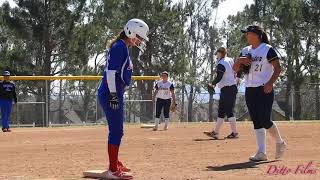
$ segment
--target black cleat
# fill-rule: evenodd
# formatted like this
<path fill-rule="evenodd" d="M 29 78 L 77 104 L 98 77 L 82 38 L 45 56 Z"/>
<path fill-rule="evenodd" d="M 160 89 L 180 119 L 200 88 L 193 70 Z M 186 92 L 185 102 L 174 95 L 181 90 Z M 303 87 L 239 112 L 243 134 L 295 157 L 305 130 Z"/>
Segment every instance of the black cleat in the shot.
<path fill-rule="evenodd" d="M 225 138 L 230 139 L 234 139 L 239 138 L 239 134 L 237 133 L 232 132 L 232 133 Z"/>
<path fill-rule="evenodd" d="M 214 139 L 218 139 L 219 137 L 218 138 L 218 133 L 217 133 L 214 131 L 210 132 L 202 132 L 209 137 Z"/>

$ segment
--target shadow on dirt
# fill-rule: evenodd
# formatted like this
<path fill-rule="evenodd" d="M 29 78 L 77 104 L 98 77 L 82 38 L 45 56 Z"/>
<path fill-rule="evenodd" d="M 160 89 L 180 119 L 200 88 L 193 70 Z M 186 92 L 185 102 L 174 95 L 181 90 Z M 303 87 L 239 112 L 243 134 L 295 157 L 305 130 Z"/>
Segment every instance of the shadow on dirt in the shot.
<path fill-rule="evenodd" d="M 226 139 L 221 139 L 207 138 L 196 138 L 198 139 L 193 139 L 193 141 L 215 141 L 224 140 Z"/>
<path fill-rule="evenodd" d="M 207 166 L 206 169 L 208 171 L 226 171 L 231 170 L 244 169 L 253 168 L 257 168 L 258 165 L 272 163 L 280 161 L 281 160 L 272 160 L 274 161 L 269 161 L 253 162 L 251 161 L 239 163 L 227 164 L 220 166 Z"/>

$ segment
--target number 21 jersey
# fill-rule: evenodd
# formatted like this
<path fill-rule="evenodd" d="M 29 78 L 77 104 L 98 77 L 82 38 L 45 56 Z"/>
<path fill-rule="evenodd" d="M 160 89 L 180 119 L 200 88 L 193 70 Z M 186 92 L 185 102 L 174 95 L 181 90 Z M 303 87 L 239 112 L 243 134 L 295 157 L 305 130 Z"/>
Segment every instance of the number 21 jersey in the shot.
<path fill-rule="evenodd" d="M 252 58 L 252 62 L 251 67 L 249 73 L 245 75 L 245 79 L 246 87 L 255 87 L 264 86 L 270 79 L 274 71 L 274 69 L 271 63 L 274 60 L 279 59 L 277 54 L 271 45 L 265 43 L 261 43 L 257 48 L 253 49 L 252 46 L 248 46 L 243 49 L 241 53 L 241 56 L 246 56 L 247 54 L 251 54 Z"/>

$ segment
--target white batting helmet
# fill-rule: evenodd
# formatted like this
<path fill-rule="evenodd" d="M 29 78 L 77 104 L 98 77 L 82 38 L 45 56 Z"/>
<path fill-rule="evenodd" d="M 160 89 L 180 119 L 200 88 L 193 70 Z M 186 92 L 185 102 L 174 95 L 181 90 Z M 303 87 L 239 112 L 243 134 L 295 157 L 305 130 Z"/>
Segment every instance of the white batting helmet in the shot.
<path fill-rule="evenodd" d="M 149 28 L 147 24 L 142 20 L 140 19 L 136 19 L 136 18 L 128 21 L 124 28 L 124 31 L 127 37 L 130 38 L 137 38 L 137 35 L 142 38 L 146 41 L 149 41 L 149 38 L 147 37 L 149 32 Z M 144 44 L 143 42 L 136 46 L 142 51 L 146 50 L 145 49 L 145 42 Z"/>

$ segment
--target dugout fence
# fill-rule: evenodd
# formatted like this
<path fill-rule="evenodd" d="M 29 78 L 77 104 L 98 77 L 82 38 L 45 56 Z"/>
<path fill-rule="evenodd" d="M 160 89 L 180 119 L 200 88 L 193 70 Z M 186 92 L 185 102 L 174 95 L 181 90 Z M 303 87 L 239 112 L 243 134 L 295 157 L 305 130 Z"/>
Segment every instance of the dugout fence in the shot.
<path fill-rule="evenodd" d="M 12 126 L 23 127 L 35 127 L 76 126 L 106 124 L 105 117 L 97 99 L 97 88 L 100 82 L 101 76 L 56 76 L 52 77 L 42 76 L 13 76 L 12 79 L 16 83 L 18 95 L 18 104 L 14 106 L 11 121 Z M 284 87 L 275 87 L 275 99 L 273 116 L 274 120 L 318 120 L 320 115 L 317 103 L 319 103 L 316 98 L 318 95 L 316 90 L 313 86 L 303 89 L 298 92 L 292 90 L 288 91 Z M 157 76 L 141 76 L 133 78 L 133 82 L 126 92 L 125 96 L 126 102 L 125 114 L 127 123 L 154 123 L 155 104 L 152 100 L 152 94 L 150 90 L 154 87 L 154 82 L 160 78 Z M 178 83 L 176 90 L 176 95 L 178 107 L 176 112 L 171 114 L 172 121 L 179 122 L 207 122 L 210 120 L 209 115 L 209 95 L 204 88 L 199 92 L 190 94 L 187 88 L 182 90 Z M 235 109 L 235 114 L 238 119 L 242 121 L 250 120 L 245 103 L 244 88 L 239 88 Z M 219 99 L 219 90 L 213 95 L 212 108 L 212 115 L 214 121 L 217 116 L 217 111 Z M 295 118 L 296 110 L 298 106 L 296 96 L 299 92 L 300 100 L 300 119 Z M 141 87 L 146 88 L 141 91 Z"/>
<path fill-rule="evenodd" d="M 97 89 L 100 83 L 102 76 L 11 76 L 10 80 L 14 81 L 16 85 L 18 98 L 18 104 L 13 106 L 13 111 L 11 115 L 11 121 L 12 127 L 32 127 L 36 126 L 41 127 L 58 126 L 87 125 L 104 124 L 105 122 L 104 114 L 97 99 Z M 135 86 L 137 81 L 153 83 L 154 81 L 159 79 L 159 76 L 133 76 L 133 85 L 128 90 L 129 93 L 125 95 L 126 102 L 126 106 L 130 111 L 126 113 L 129 122 L 138 123 L 142 121 L 150 121 L 149 119 L 153 117 L 153 108 L 148 109 L 147 106 L 153 106 L 152 95 L 146 95 L 139 92 Z M 145 108 L 144 109 L 142 114 L 141 108 Z"/>

